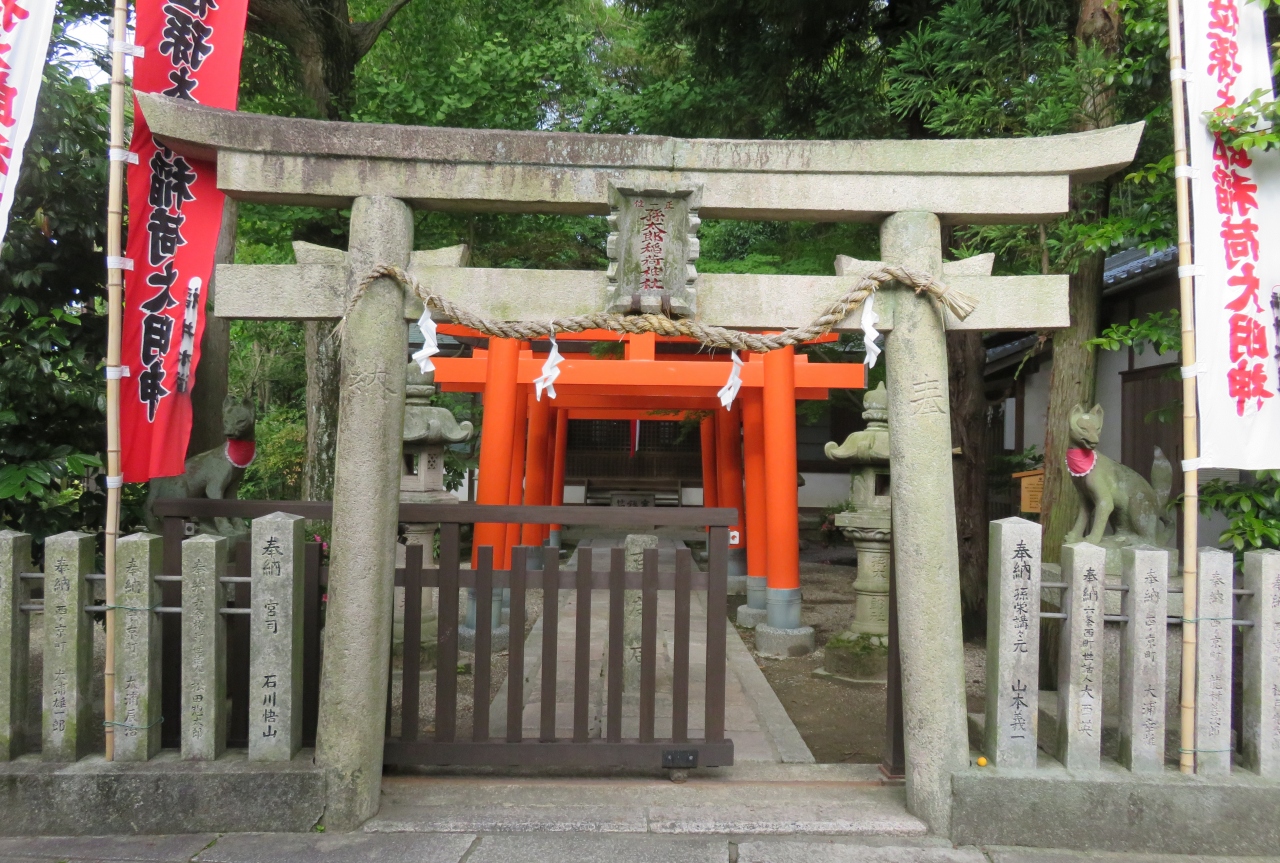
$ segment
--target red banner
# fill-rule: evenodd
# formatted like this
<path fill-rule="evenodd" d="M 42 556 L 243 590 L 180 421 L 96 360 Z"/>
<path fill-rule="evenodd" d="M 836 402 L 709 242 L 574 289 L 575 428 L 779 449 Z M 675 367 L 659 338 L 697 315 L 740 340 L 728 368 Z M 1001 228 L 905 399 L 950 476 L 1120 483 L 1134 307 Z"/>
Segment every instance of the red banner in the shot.
<path fill-rule="evenodd" d="M 130 374 L 122 380 L 120 414 L 124 481 L 134 482 L 182 473 L 192 422 L 191 394 L 199 359 L 208 285 L 222 217 L 225 196 L 216 188 L 216 164 L 181 157 L 155 141 L 135 103 L 135 126 L 130 148 L 138 161 L 127 169 L 130 224 L 126 254 L 134 269 L 126 273 L 122 360 Z M 135 91 L 160 93 L 220 108 L 236 108 L 247 0 L 142 0 L 136 6 L 136 42 L 145 48 L 145 55 L 135 60 L 133 80 Z"/>

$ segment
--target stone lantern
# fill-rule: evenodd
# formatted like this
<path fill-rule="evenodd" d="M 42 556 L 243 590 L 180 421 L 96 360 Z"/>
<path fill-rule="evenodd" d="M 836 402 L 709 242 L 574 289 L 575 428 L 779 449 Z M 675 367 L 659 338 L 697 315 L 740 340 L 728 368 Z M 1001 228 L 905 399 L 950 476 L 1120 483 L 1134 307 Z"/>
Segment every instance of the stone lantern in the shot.
<path fill-rule="evenodd" d="M 406 403 L 403 428 L 402 472 L 400 483 L 400 502 L 405 503 L 434 504 L 457 504 L 458 498 L 444 488 L 444 454 L 446 445 L 468 441 L 473 435 L 473 425 L 469 422 L 458 423 L 448 408 L 429 405 L 429 398 L 435 391 L 433 375 L 422 373 L 415 361 L 406 366 Z M 422 545 L 424 566 L 435 566 L 434 542 L 439 523 L 403 524 L 406 545 Z M 397 588 L 393 641 L 402 644 L 404 603 L 403 590 Z M 430 588 L 423 588 L 423 624 L 435 619 Z M 404 566 L 404 548 L 398 551 L 398 566 Z"/>
<path fill-rule="evenodd" d="M 888 412 L 886 386 L 882 383 L 863 398 L 863 418 L 869 423 L 865 430 L 850 434 L 842 444 L 827 443 L 824 451 L 829 459 L 852 464 L 850 510 L 836 514 L 834 523 L 857 550 L 857 576 L 853 586 L 856 602 L 854 619 L 846 631 L 832 639 L 826 647 L 826 672 L 855 677 L 880 676 L 884 671 L 888 631 L 891 521 Z"/>

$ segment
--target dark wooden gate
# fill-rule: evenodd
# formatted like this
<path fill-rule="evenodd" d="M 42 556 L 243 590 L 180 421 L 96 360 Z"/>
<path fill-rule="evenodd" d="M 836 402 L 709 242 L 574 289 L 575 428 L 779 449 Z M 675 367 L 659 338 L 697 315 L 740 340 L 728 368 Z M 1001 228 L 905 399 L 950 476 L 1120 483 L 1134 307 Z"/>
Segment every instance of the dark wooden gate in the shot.
<path fill-rule="evenodd" d="M 406 588 L 405 633 L 420 632 L 422 587 L 439 587 L 434 730 L 421 738 L 420 651 L 406 648 L 402 672 L 401 733 L 386 740 L 384 762 L 389 765 L 604 766 L 682 768 L 733 764 L 733 743 L 724 736 L 726 653 L 728 527 L 735 521 L 733 509 L 636 509 L 593 507 L 402 507 L 401 519 L 441 523 L 440 566 L 423 570 L 420 547 L 413 547 L 397 582 Z M 459 522 L 471 520 L 506 523 L 588 525 L 649 531 L 658 526 L 705 526 L 709 523 L 707 572 L 695 572 L 688 548 L 677 551 L 674 571 L 659 571 L 657 549 L 646 550 L 643 572 L 625 572 L 624 549 L 611 548 L 608 572 L 595 571 L 592 549 L 579 546 L 576 570 L 562 572 L 557 549 L 515 547 L 510 570 L 494 570 L 492 547 L 478 548 L 476 569 L 462 570 L 459 559 Z M 560 738 L 556 730 L 557 644 L 560 589 L 577 591 L 572 737 Z M 525 596 L 528 589 L 543 589 L 541 676 L 540 730 L 536 737 L 523 737 Z M 511 589 L 505 738 L 490 738 L 492 620 L 488 612 L 495 590 Z M 459 588 L 474 588 L 477 606 L 471 739 L 458 739 L 457 722 Z M 624 591 L 642 591 L 638 738 L 623 739 Z M 671 738 L 655 738 L 658 592 L 672 591 L 675 609 Z M 598 590 L 608 591 L 607 694 L 602 736 L 589 738 L 591 593 Z M 689 737 L 691 592 L 706 590 L 706 653 L 704 737 Z M 533 569 L 534 555 L 542 555 L 541 566 Z"/>
<path fill-rule="evenodd" d="M 407 566 L 396 571 L 395 584 L 406 588 L 405 632 L 419 632 L 421 587 L 440 587 L 435 724 L 429 739 L 419 739 L 417 722 L 402 722 L 402 734 L 386 739 L 387 765 L 716 766 L 733 764 L 733 743 L 724 737 L 728 528 L 738 520 L 733 509 L 683 508 L 537 507 L 401 504 L 400 522 L 441 524 L 440 566 L 423 569 L 421 546 L 407 546 Z M 708 535 L 708 571 L 696 572 L 687 548 L 678 552 L 674 571 L 659 571 L 657 556 L 647 557 L 643 573 L 625 573 L 622 549 L 612 549 L 609 572 L 594 572 L 590 552 L 583 548 L 576 571 L 561 571 L 557 554 L 523 547 L 514 550 L 511 570 L 493 570 L 491 547 L 479 548 L 476 570 L 461 569 L 460 527 L 474 522 L 554 524 L 647 532 L 659 526 L 706 528 Z M 541 732 L 536 739 L 522 738 L 524 592 L 544 588 L 544 602 L 555 600 L 548 586 L 577 591 L 580 601 L 576 625 L 573 736 L 562 739 L 555 737 L 556 608 L 545 608 L 541 687 L 545 693 Z M 508 675 L 508 733 L 503 740 L 490 739 L 488 732 L 491 620 L 488 614 L 477 614 L 475 685 L 471 740 L 457 739 L 458 588 L 476 588 L 479 608 L 486 609 L 494 590 L 512 589 Z M 157 501 L 156 514 L 164 519 L 164 572 L 179 574 L 184 525 L 188 519 L 254 518 L 282 511 L 318 521 L 332 518 L 330 502 L 209 500 Z M 318 705 L 324 591 L 328 578 L 318 543 L 307 544 L 304 577 L 304 745 L 313 745 Z M 642 590 L 640 737 L 623 739 L 621 669 L 623 661 L 622 621 L 624 590 Z M 608 693 L 603 737 L 590 740 L 588 726 L 590 594 L 596 590 L 609 591 Z M 658 591 L 672 591 L 675 604 L 671 738 L 655 739 L 657 604 Z M 248 619 L 234 614 L 228 621 L 229 746 L 244 745 L 247 728 Z M 706 655 L 704 737 L 689 738 L 691 593 L 706 590 Z M 162 694 L 166 746 L 177 746 L 180 724 L 180 617 L 164 616 Z M 248 543 L 237 549 L 227 578 L 232 608 L 249 610 Z M 420 651 L 405 650 L 401 716 L 419 716 Z M 180 583 L 162 583 L 165 606 L 180 606 Z M 545 553 L 541 569 L 530 568 L 536 553 Z"/>

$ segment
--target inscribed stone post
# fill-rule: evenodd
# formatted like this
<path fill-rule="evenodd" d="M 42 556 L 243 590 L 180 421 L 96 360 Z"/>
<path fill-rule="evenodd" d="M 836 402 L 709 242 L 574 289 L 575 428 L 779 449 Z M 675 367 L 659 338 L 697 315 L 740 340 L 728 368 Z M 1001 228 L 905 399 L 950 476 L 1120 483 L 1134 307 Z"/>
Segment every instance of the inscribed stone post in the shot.
<path fill-rule="evenodd" d="M 984 749 L 993 766 L 1005 768 L 1035 768 L 1037 747 L 1039 636 L 1039 606 L 1041 571 L 1041 526 L 1019 517 L 991 521 L 989 531 L 989 567 L 987 643 L 987 693 Z"/>
<path fill-rule="evenodd" d="M 1058 670 L 1058 733 L 1057 750 L 1062 764 L 1069 770 L 1095 770 L 1100 768 L 1100 748 L 1103 728 L 1102 691 L 1104 662 L 1105 550 L 1099 546 L 1081 542 L 1062 545 L 1060 561 L 1065 586 L 1062 607 L 1067 617 L 1061 631 Z"/>
<path fill-rule="evenodd" d="M 1168 551 L 1150 546 L 1136 546 L 1123 549 L 1122 585 L 1128 589 L 1123 592 L 1122 612 L 1128 619 L 1123 629 L 1121 640 L 1119 733 L 1120 739 L 1120 762 L 1134 772 L 1158 772 L 1163 770 L 1165 746 L 1165 711 Z"/>
<path fill-rule="evenodd" d="M 378 809 L 382 766 L 400 478 L 407 346 L 403 288 L 385 277 L 373 282 L 349 311 L 342 343 L 342 374 L 336 454 L 329 591 L 323 660 L 316 761 L 325 769 L 328 795 L 325 820 L 330 829 L 351 829 L 373 815 Z M 360 197 L 353 202 L 348 256 L 348 294 L 377 265 L 407 266 L 412 246 L 412 215 L 405 202 L 386 197 Z"/>
<path fill-rule="evenodd" d="M 146 761 L 159 752 L 161 741 L 161 629 L 155 609 L 160 603 L 160 591 L 153 578 L 162 571 L 163 541 L 160 536 L 139 532 L 118 540 L 116 555 L 117 566 L 114 693 L 115 717 L 115 761 Z"/>
<path fill-rule="evenodd" d="M 249 729 L 249 761 L 289 761 L 300 747 L 302 724 L 302 656 L 304 537 L 304 519 L 300 516 L 278 512 L 252 520 L 252 579 L 250 623 Z"/>
<path fill-rule="evenodd" d="M 182 543 L 182 607 L 181 756 L 187 760 L 213 761 L 225 751 L 227 713 L 226 706 L 226 618 L 220 611 L 225 605 L 225 589 L 220 580 L 227 572 L 228 540 L 224 537 L 201 534 Z"/>
<path fill-rule="evenodd" d="M 66 532 L 47 538 L 45 543 L 42 753 L 44 760 L 59 762 L 76 761 L 86 753 L 89 738 L 90 696 L 90 671 L 92 642 L 90 617 L 83 610 L 90 597 L 85 576 L 90 573 L 94 557 L 94 536 L 85 533 Z"/>
<path fill-rule="evenodd" d="M 0 762 L 12 760 L 25 751 L 28 744 L 26 723 L 29 685 L 29 612 L 22 611 L 20 606 L 30 601 L 28 583 L 21 578 L 21 574 L 31 569 L 31 535 L 9 530 L 0 530 Z"/>
<path fill-rule="evenodd" d="M 1232 753 L 1231 737 L 1232 663 L 1234 558 L 1232 552 L 1204 546 L 1198 554 L 1196 687 L 1195 772 L 1204 775 L 1218 775 L 1231 773 Z"/>
<path fill-rule="evenodd" d="M 1243 628 L 1243 679 L 1242 758 L 1244 767 L 1269 780 L 1280 780 L 1280 550 L 1247 551 L 1244 556 L 1244 588 L 1252 592 L 1245 600 L 1242 618 L 1253 621 L 1253 626 Z"/>
<path fill-rule="evenodd" d="M 623 674 L 624 690 L 630 691 L 639 690 L 641 671 L 642 607 L 642 590 L 625 590 L 625 596 L 623 625 L 625 646 Z M 626 572 L 644 572 L 644 557 L 646 549 L 658 549 L 658 536 L 651 534 L 628 534 L 625 539 L 625 553 L 624 564 Z"/>
<path fill-rule="evenodd" d="M 903 704 L 908 807 L 937 833 L 946 835 L 950 825 L 951 774 L 968 766 L 958 553 L 951 462 L 952 456 L 945 335 L 941 311 L 931 302 L 911 295 L 907 288 L 896 287 L 895 328 L 885 337 L 891 463 L 898 615 L 902 632 L 911 634 L 901 642 Z M 942 277 L 940 222 L 931 212 L 899 212 L 886 219 L 881 228 L 881 254 L 885 262 L 904 265 Z"/>

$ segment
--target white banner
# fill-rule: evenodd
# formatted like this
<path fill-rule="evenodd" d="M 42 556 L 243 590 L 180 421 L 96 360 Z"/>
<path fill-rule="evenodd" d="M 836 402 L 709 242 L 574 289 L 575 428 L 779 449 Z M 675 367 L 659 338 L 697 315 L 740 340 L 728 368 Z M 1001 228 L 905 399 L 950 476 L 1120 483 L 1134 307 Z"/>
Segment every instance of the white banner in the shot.
<path fill-rule="evenodd" d="M 1208 131 L 1204 113 L 1225 105 L 1239 104 L 1260 88 L 1270 95 L 1272 86 L 1262 8 L 1246 0 L 1184 0 L 1196 299 L 1195 306 L 1200 438 L 1200 466 L 1256 470 L 1280 468 L 1280 376 L 1276 367 L 1279 337 L 1272 296 L 1280 287 L 1280 153 L 1228 149 Z"/>
<path fill-rule="evenodd" d="M 0 176 L 4 179 L 0 191 L 0 243 L 5 234 L 16 188 L 23 150 L 31 129 L 55 12 L 55 0 L 0 0 Z"/>

